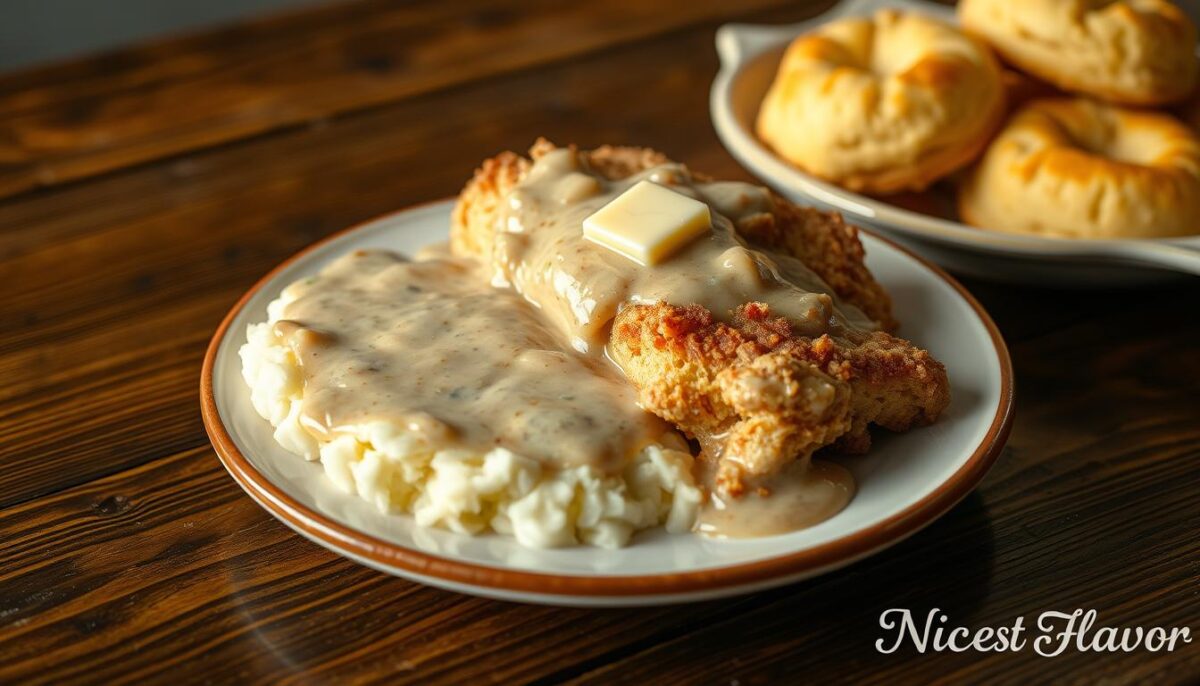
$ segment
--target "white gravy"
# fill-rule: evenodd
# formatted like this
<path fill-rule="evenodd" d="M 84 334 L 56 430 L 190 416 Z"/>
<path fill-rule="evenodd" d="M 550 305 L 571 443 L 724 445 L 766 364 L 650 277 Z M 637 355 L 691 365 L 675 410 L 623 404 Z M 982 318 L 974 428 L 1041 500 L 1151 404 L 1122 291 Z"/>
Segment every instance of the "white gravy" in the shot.
<path fill-rule="evenodd" d="M 798 260 L 753 249 L 735 232 L 734 221 L 769 210 L 771 199 L 764 188 L 739 182 L 697 183 L 683 165 L 664 164 L 620 180 L 610 181 L 588 171 L 574 151 L 562 147 L 541 157 L 510 196 L 493 248 L 494 284 L 510 286 L 540 308 L 547 319 L 580 352 L 603 351 L 611 321 L 623 303 L 665 302 L 680 305 L 697 303 L 712 311 L 715 317 L 727 318 L 735 308 L 749 301 L 767 303 L 774 314 L 788 317 L 800 335 L 818 336 L 840 326 L 876 328 L 858 309 L 836 303 L 827 284 Z M 650 180 L 707 203 L 712 210 L 713 228 L 661 263 L 648 268 L 583 238 L 582 220 L 642 180 Z"/>
<path fill-rule="evenodd" d="M 513 292 L 491 288 L 473 261 L 450 258 L 411 262 L 384 251 L 357 251 L 339 258 L 316 276 L 288 287 L 295 299 L 287 304 L 275 328 L 300 361 L 305 382 L 301 424 L 317 437 L 327 439 L 345 427 L 384 419 L 419 430 L 436 447 L 466 446 L 486 450 L 499 445 L 554 467 L 588 464 L 615 474 L 645 445 L 656 442 L 682 447 L 682 441 L 663 421 L 638 407 L 635 391 L 611 365 L 562 348 L 533 308 Z"/>
<path fill-rule="evenodd" d="M 725 497 L 718 489 L 708 487 L 709 499 L 701 509 L 695 528 L 697 532 L 716 538 L 743 538 L 776 535 L 810 527 L 822 522 L 844 509 L 856 491 L 853 475 L 841 465 L 814 459 L 810 464 L 798 461 L 779 474 L 763 481 L 738 498 Z"/>

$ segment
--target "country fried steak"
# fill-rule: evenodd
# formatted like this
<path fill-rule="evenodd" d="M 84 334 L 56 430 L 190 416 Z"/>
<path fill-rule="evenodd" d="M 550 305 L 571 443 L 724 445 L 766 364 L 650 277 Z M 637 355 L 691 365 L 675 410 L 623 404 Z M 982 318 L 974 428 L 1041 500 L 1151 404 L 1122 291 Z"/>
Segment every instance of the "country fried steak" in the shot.
<path fill-rule="evenodd" d="M 705 458 L 717 463 L 718 484 L 731 495 L 741 492 L 748 478 L 774 474 L 793 461 L 808 459 L 814 451 L 825 447 L 857 454 L 870 448 L 870 424 L 898 432 L 934 421 L 950 402 L 946 369 L 925 350 L 886 332 L 896 329 L 889 297 L 864 264 L 864 251 L 856 230 L 838 215 L 801 207 L 771 193 L 767 209 L 734 220 L 735 231 L 754 249 L 796 258 L 824 282 L 840 304 L 856 308 L 874 322 L 876 330 L 834 322 L 823 336 L 801 336 L 798 324 L 774 313 L 765 303 L 746 302 L 731 312 L 712 312 L 695 303 L 625 303 L 613 319 L 607 352 L 638 390 L 643 408 L 669 421 L 700 442 Z M 490 260 L 509 195 L 531 170 L 532 161 L 508 151 L 484 162 L 461 194 L 452 218 L 451 246 L 454 253 Z M 578 156 L 590 172 L 609 180 L 621 179 L 670 161 L 663 154 L 649 149 L 605 146 Z M 534 161 L 557 148 L 540 140 L 530 151 Z"/>
<path fill-rule="evenodd" d="M 793 335 L 788 320 L 771 316 L 769 309 L 750 302 L 735 312 L 731 324 L 719 322 L 704 307 L 658 304 L 625 307 L 615 320 L 609 352 L 638 388 L 642 406 L 699 438 L 707 453 L 719 460 L 718 483 L 731 493 L 740 492 L 743 476 L 769 475 L 827 445 L 845 453 L 865 453 L 870 446 L 869 424 L 899 432 L 934 421 L 950 401 L 945 368 L 927 352 L 885 332 L 847 332 L 842 336 L 801 337 Z"/>

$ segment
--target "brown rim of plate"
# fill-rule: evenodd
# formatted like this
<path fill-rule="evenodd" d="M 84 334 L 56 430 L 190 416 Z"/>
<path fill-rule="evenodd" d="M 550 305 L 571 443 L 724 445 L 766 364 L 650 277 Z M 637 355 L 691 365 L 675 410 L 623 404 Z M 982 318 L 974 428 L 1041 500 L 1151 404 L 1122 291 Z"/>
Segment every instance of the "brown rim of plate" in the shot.
<path fill-rule="evenodd" d="M 1011 360 L 1004 340 L 988 314 L 969 292 L 942 269 L 891 240 L 865 230 L 858 229 L 916 260 L 949 285 L 969 304 L 988 331 L 1000 364 L 1000 401 L 988 431 L 969 459 L 933 492 L 907 508 L 866 529 L 821 545 L 761 561 L 716 568 L 655 575 L 623 576 L 606 575 L 588 576 L 549 574 L 493 567 L 465 562 L 403 547 L 360 532 L 302 505 L 256 470 L 239 450 L 220 419 L 212 386 L 214 359 L 232 321 L 261 287 L 294 261 L 341 236 L 401 214 L 451 200 L 445 199 L 418 204 L 360 223 L 330 235 L 306 247 L 267 273 L 237 301 L 218 327 L 208 347 L 202 366 L 200 390 L 203 423 L 217 454 L 228 472 L 261 506 L 307 536 L 384 568 L 388 567 L 457 584 L 550 596 L 611 596 L 675 595 L 743 586 L 782 577 L 794 576 L 856 559 L 909 536 L 935 520 L 972 491 L 999 456 L 1011 430 L 1014 384 Z"/>

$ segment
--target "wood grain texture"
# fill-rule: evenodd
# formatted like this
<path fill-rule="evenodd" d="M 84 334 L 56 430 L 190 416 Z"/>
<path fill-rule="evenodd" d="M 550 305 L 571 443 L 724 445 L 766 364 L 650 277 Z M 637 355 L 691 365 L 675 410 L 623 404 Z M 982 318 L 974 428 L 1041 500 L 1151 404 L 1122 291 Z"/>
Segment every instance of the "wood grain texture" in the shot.
<path fill-rule="evenodd" d="M 980 490 L 935 525 L 894 549 L 833 575 L 748 598 L 674 608 L 608 611 L 561 610 L 487 601 L 424 588 L 368 570 L 321 550 L 266 516 L 223 472 L 204 436 L 196 400 L 200 358 L 214 327 L 235 299 L 274 264 L 319 237 L 375 215 L 456 192 L 478 161 L 502 148 L 523 149 L 538 135 L 589 146 L 610 141 L 650 145 L 720 177 L 747 178 L 717 143 L 707 117 L 707 91 L 715 66 L 711 34 L 724 18 L 790 22 L 815 12 L 820 4 L 749 5 L 697 2 L 678 8 L 640 3 L 525 5 L 509 9 L 487 0 L 460 3 L 351 3 L 317 9 L 0 79 L 0 316 L 0 599 L 0 683 L 138 682 L 405 683 L 543 682 L 722 683 L 969 681 L 1184 683 L 1200 679 L 1200 642 L 1172 654 L 1068 655 L 1049 660 L 1026 654 L 875 654 L 878 615 L 888 607 L 939 608 L 974 628 L 1054 609 L 1096 608 L 1108 625 L 1200 625 L 1200 471 L 1200 322 L 1187 314 L 1200 305 L 1200 284 L 1193 280 L 1139 292 L 1065 292 L 968 281 L 1012 345 L 1018 384 L 1017 419 L 1006 453 Z"/>
<path fill-rule="evenodd" d="M 415 682 L 502 681 L 535 677 L 609 651 L 613 642 L 657 641 L 682 633 L 692 620 L 721 618 L 756 603 L 753 599 L 650 611 L 598 613 L 497 603 L 430 589 L 382 575 L 318 549 L 263 513 L 231 480 L 208 448 L 190 451 L 0 513 L 0 534 L 7 542 L 0 554 L 0 656 L 0 682 L 60 683 L 83 678 L 121 683 L 189 674 L 222 684 L 268 674 L 282 677 L 281 663 L 298 672 L 289 680 L 330 679 L 338 682 L 395 672 Z M 480 661 L 479 647 L 486 646 L 493 658 Z"/>
<path fill-rule="evenodd" d="M 561 59 L 702 22 L 728 12 L 727 3 L 716 0 L 695 0 L 672 7 L 638 0 L 612 0 L 599 4 L 546 1 L 517 3 L 480 0 L 468 4 L 427 0 L 417 3 L 363 3 L 297 14 L 273 21 L 260 21 L 183 41 L 118 52 L 82 66 L 70 65 L 0 81 L 0 196 L 82 178 L 127 166 L 288 126 L 317 124 L 337 115 L 549 61 Z M 741 11 L 781 4 L 780 0 L 751 0 L 738 3 Z"/>

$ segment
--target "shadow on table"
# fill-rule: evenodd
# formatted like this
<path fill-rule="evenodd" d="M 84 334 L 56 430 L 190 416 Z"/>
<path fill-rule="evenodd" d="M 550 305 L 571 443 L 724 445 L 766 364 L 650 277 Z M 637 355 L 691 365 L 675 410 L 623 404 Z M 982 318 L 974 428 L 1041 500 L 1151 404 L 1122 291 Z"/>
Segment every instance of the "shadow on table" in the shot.
<path fill-rule="evenodd" d="M 994 548 L 993 529 L 983 497 L 973 493 L 944 517 L 906 541 L 871 558 L 813 580 L 739 600 L 719 601 L 728 607 L 716 609 L 723 619 L 655 651 L 669 661 L 685 655 L 711 665 L 739 665 L 729 676 L 758 672 L 782 677 L 803 664 L 806 675 L 820 683 L 826 678 L 844 680 L 884 659 L 892 666 L 922 657 L 908 640 L 895 654 L 883 655 L 875 650 L 875 641 L 896 634 L 880 627 L 880 613 L 892 608 L 908 608 L 919 628 L 924 626 L 929 611 L 936 608 L 949 617 L 945 625 L 976 627 L 991 585 Z M 753 663 L 764 659 L 757 671 Z"/>

